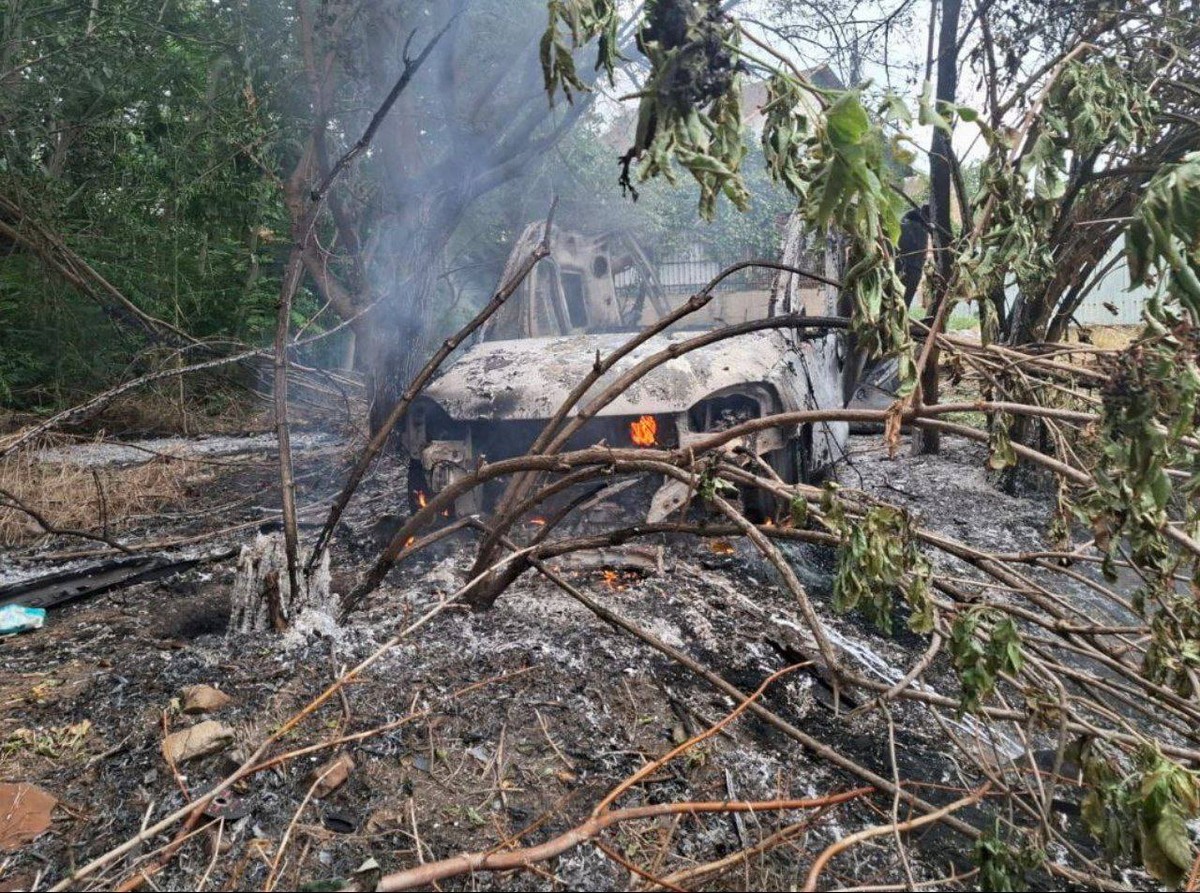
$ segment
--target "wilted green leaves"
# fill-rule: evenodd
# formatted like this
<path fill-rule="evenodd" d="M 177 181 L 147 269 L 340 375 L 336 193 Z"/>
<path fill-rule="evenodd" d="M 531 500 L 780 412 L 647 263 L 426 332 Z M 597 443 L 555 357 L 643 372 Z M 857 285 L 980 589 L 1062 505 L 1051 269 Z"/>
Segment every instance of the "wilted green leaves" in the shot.
<path fill-rule="evenodd" d="M 540 57 L 545 89 L 552 102 L 555 91 L 561 89 L 569 102 L 573 100 L 573 92 L 586 92 L 590 89 L 578 75 L 572 54 L 573 50 L 599 37 L 595 69 L 605 71 L 611 83 L 616 62 L 620 58 L 617 46 L 617 34 L 619 22 L 615 0 L 547 0 L 548 24 L 540 42 Z"/>
<path fill-rule="evenodd" d="M 874 116 L 869 114 L 858 91 L 827 91 L 779 70 L 770 78 L 764 114 L 763 153 L 772 176 L 800 200 L 800 211 L 817 231 L 837 230 L 849 238 L 849 260 L 843 288 L 852 298 L 854 331 L 868 355 L 898 358 L 902 396 L 916 385 L 909 322 L 891 250 L 899 235 L 903 200 L 892 187 L 890 161 L 908 151 L 884 135 L 882 123 L 912 120 L 903 102 L 889 93 Z M 746 152 L 738 80 L 742 70 L 739 28 L 715 0 L 647 0 L 638 34 L 638 47 L 649 63 L 649 75 L 640 93 L 637 130 L 633 146 L 622 157 L 621 185 L 636 195 L 634 165 L 638 182 L 660 175 L 673 182 L 677 166 L 689 172 L 699 187 L 699 213 L 711 220 L 722 194 L 741 210 L 750 200 L 739 169 Z M 611 68 L 616 15 L 611 1 L 549 0 L 550 23 L 542 42 L 542 61 L 547 91 L 584 89 L 571 60 L 571 51 L 598 34 L 604 35 L 597 67 Z"/>
<path fill-rule="evenodd" d="M 920 551 L 911 529 L 911 518 L 902 510 L 886 506 L 872 506 L 863 517 L 849 517 L 842 502 L 828 490 L 823 508 L 824 522 L 840 539 L 834 585 L 833 607 L 839 612 L 859 610 L 886 634 L 891 634 L 894 597 L 901 596 L 910 610 L 908 625 L 913 632 L 930 633 L 935 627 L 934 607 L 929 591 L 930 566 Z"/>
<path fill-rule="evenodd" d="M 852 299 L 854 332 L 870 356 L 890 356 L 898 358 L 902 396 L 910 393 L 916 383 L 908 316 L 890 247 L 898 239 L 903 201 L 892 187 L 889 160 L 897 148 L 886 139 L 880 121 L 903 119 L 908 111 L 896 97 L 888 96 L 874 119 L 867 111 L 857 90 L 825 94 L 831 101 L 823 111 L 812 99 L 813 91 L 780 72 L 769 81 L 762 148 L 773 176 L 800 199 L 800 212 L 815 231 L 835 230 L 849 237 L 849 258 L 843 286 Z"/>
<path fill-rule="evenodd" d="M 682 3 L 677 0 L 647 0 L 636 43 L 651 67 L 640 97 L 635 142 L 622 159 L 621 185 L 638 197 L 630 168 L 640 161 L 637 177 L 640 181 L 662 175 L 673 183 L 675 163 L 689 172 L 700 187 L 700 216 L 712 220 L 719 196 L 724 195 L 742 211 L 750 199 L 738 171 L 745 151 L 734 49 L 737 38 L 736 27 L 714 0 Z M 589 89 L 577 73 L 571 52 L 594 38 L 599 38 L 596 70 L 605 69 L 611 82 L 615 63 L 620 57 L 617 45 L 619 18 L 614 0 L 548 0 L 549 23 L 541 41 L 541 60 L 545 88 L 551 97 L 560 88 L 566 96 Z"/>
<path fill-rule="evenodd" d="M 1186 823 L 1200 814 L 1200 776 L 1163 756 L 1157 748 L 1147 745 L 1135 757 L 1132 767 L 1104 741 L 1085 739 L 1073 745 L 1069 755 L 1082 767 L 1084 781 L 1090 788 L 1082 803 L 1082 816 L 1089 830 L 1104 846 L 1110 859 L 1139 857 L 1147 871 L 1163 883 L 1178 887 L 1195 859 Z"/>
<path fill-rule="evenodd" d="M 1020 634 L 1011 618 L 1001 616 L 994 608 L 975 607 L 958 614 L 951 628 L 950 653 L 961 684 L 961 709 L 965 712 L 975 712 L 993 691 L 1001 673 L 1014 675 L 1020 672 L 1024 664 Z"/>
<path fill-rule="evenodd" d="M 998 823 L 992 831 L 983 834 L 976 840 L 974 855 L 979 871 L 979 885 L 981 890 L 997 893 L 1012 893 L 1031 889 L 1025 874 L 1037 867 L 1045 858 L 1045 853 L 1031 846 L 1014 846 L 1001 835 Z"/>
<path fill-rule="evenodd" d="M 1134 596 L 1134 606 L 1150 620 L 1150 640 L 1142 666 L 1147 677 L 1188 697 L 1196 695 L 1194 679 L 1200 670 L 1200 610 L 1193 593 L 1181 593 L 1174 578 L 1185 559 L 1164 534 L 1168 524 L 1179 522 L 1194 537 L 1200 524 L 1196 496 L 1200 491 L 1200 452 L 1195 449 L 1200 417 L 1200 303 L 1200 152 L 1155 176 L 1136 210 L 1126 241 L 1132 280 L 1145 285 L 1160 277 L 1165 283 L 1165 301 L 1157 298 L 1147 305 L 1143 336 L 1113 360 L 1103 394 L 1104 406 L 1093 485 L 1081 508 L 1096 537 L 1097 546 L 1106 554 L 1105 573 L 1115 580 L 1114 558 L 1126 546 L 1146 583 Z M 1191 555 L 1193 586 L 1200 580 L 1200 563 Z"/>
<path fill-rule="evenodd" d="M 1197 366 L 1200 335 L 1187 327 L 1171 325 L 1166 309 L 1152 306 L 1144 337 L 1114 359 L 1103 394 L 1104 406 L 1094 484 L 1082 506 L 1100 547 L 1110 559 L 1104 568 L 1111 579 L 1116 575 L 1110 561 L 1126 540 L 1136 563 L 1155 578 L 1155 593 L 1167 595 L 1173 588 L 1168 579 L 1177 561 L 1163 532 L 1177 493 L 1167 469 L 1195 467 L 1196 452 L 1191 446 L 1197 433 L 1200 408 L 1200 370 Z M 1190 500 L 1180 504 L 1189 524 L 1195 523 L 1195 509 Z M 1195 492 L 1198 478 L 1194 474 L 1182 487 L 1184 496 Z"/>
<path fill-rule="evenodd" d="M 1200 230 L 1200 152 L 1193 152 L 1184 157 L 1180 164 L 1164 169 L 1153 178 L 1137 208 L 1126 238 L 1127 256 L 1132 284 L 1145 286 L 1160 278 L 1165 281 L 1167 294 L 1185 308 L 1194 324 L 1200 323 Z"/>
<path fill-rule="evenodd" d="M 975 245 L 958 259 L 956 301 L 985 297 L 1004 287 L 1010 275 L 1027 299 L 1041 307 L 1041 296 L 1055 271 L 1051 234 L 1062 213 L 1069 175 L 1095 163 L 1102 154 L 1119 151 L 1138 141 L 1151 127 L 1155 105 L 1146 88 L 1105 58 L 1070 62 L 1056 75 L 1024 146 L 1014 146 L 1014 131 L 998 132 L 978 121 L 980 131 L 990 148 L 981 172 L 979 193 L 973 198 L 977 223 L 986 222 Z M 953 111 L 965 120 L 972 118 L 957 106 Z"/>

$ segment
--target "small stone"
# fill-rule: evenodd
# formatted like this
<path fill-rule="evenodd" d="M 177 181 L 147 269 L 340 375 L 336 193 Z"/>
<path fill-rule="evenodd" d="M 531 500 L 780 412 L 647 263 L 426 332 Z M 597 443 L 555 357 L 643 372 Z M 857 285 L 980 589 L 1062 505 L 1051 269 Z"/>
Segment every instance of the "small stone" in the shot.
<path fill-rule="evenodd" d="M 231 703 L 232 699 L 229 695 L 209 685 L 202 684 L 186 687 L 182 693 L 182 711 L 186 714 L 198 714 L 214 712 Z"/>
<path fill-rule="evenodd" d="M 309 777 L 309 784 L 315 784 L 313 796 L 318 799 L 322 799 L 330 795 L 344 784 L 355 767 L 355 764 L 349 754 L 344 754 L 324 764 L 313 771 Z"/>
<path fill-rule="evenodd" d="M 163 741 L 162 748 L 164 756 L 169 762 L 178 763 L 215 753 L 225 748 L 233 739 L 234 733 L 231 728 L 218 721 L 206 720 L 186 729 L 169 734 Z"/>

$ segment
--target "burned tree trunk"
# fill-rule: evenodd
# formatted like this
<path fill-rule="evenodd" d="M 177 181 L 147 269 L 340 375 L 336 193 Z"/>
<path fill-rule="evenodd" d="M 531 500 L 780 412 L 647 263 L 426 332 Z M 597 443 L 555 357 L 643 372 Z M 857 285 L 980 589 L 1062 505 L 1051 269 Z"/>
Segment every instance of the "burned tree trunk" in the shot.
<path fill-rule="evenodd" d="M 295 626 L 305 613 L 319 613 L 331 617 L 336 616 L 336 601 L 332 595 L 328 551 L 324 552 L 311 574 L 298 574 L 298 592 L 293 593 L 289 580 L 287 557 L 282 533 L 259 534 L 253 543 L 242 548 L 231 596 L 232 607 L 229 628 L 230 634 L 267 631 L 282 633 Z"/>
<path fill-rule="evenodd" d="M 380 430 L 407 387 L 428 358 L 433 328 L 433 313 L 444 244 L 449 235 L 445 228 L 437 233 L 427 233 L 417 237 L 408 236 L 413 244 L 400 256 L 400 262 L 388 278 L 397 283 L 396 292 L 385 299 L 363 345 L 363 363 L 369 371 L 370 429 L 373 435 Z"/>
<path fill-rule="evenodd" d="M 930 155 L 930 200 L 935 256 L 935 274 L 933 280 L 933 299 L 925 321 L 931 325 L 944 301 L 951 299 L 947 292 L 952 270 L 951 183 L 952 179 L 953 151 L 951 134 L 938 127 L 934 127 Z M 939 105 L 955 101 L 957 91 L 958 25 L 961 12 L 961 0 L 947 0 L 943 3 L 937 54 L 937 79 L 936 100 Z M 939 352 L 935 344 L 929 355 L 919 383 L 920 399 L 927 404 L 937 403 L 939 398 Z M 913 432 L 913 451 L 919 454 L 937 454 L 939 447 L 938 431 L 921 429 Z"/>

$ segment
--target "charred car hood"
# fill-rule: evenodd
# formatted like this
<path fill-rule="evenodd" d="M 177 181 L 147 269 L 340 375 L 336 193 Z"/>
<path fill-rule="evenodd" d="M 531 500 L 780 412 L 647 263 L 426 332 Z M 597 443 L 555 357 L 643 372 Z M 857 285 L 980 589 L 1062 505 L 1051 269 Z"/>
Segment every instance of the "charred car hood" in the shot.
<path fill-rule="evenodd" d="M 603 359 L 633 337 L 630 333 L 619 333 L 482 342 L 472 347 L 427 388 L 425 395 L 438 403 L 450 416 L 458 420 L 485 419 L 544 419 L 552 416 L 575 386 L 592 370 L 598 350 Z M 756 382 L 768 382 L 778 376 L 788 359 L 788 340 L 777 331 L 765 331 L 719 342 L 673 359 L 655 368 L 599 412 L 601 416 L 639 415 L 685 411 L 697 401 L 725 388 Z M 645 358 L 699 334 L 695 331 L 654 336 L 615 366 L 591 388 L 581 404 L 600 393 L 619 376 Z"/>

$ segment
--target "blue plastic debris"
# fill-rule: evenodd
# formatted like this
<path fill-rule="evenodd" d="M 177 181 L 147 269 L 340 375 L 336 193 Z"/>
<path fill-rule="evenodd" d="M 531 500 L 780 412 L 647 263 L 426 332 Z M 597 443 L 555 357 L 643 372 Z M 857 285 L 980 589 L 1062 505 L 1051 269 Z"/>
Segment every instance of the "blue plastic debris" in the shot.
<path fill-rule="evenodd" d="M 15 603 L 0 607 L 0 636 L 4 636 L 38 629 L 42 627 L 45 620 L 46 612 L 45 608 L 29 608 Z"/>

